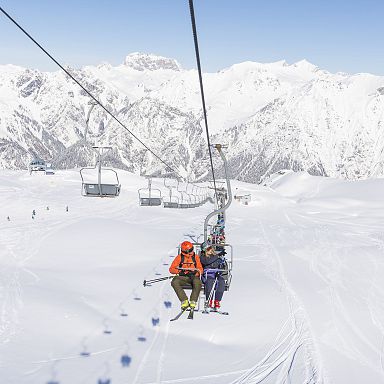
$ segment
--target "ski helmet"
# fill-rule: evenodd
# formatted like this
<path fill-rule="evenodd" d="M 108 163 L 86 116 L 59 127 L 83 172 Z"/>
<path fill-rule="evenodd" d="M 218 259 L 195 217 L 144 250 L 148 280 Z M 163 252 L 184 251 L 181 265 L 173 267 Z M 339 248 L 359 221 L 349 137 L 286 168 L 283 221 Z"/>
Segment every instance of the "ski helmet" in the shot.
<path fill-rule="evenodd" d="M 181 243 L 181 252 L 185 254 L 187 254 L 193 252 L 194 248 L 192 243 L 188 241 L 183 241 L 185 242 Z"/>

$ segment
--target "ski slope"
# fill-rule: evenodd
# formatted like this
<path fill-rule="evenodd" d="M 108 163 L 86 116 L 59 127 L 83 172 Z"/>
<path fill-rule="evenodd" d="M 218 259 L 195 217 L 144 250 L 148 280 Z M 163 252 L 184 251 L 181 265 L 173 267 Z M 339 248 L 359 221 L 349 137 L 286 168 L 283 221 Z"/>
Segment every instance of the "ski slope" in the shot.
<path fill-rule="evenodd" d="M 384 383 L 383 340 L 384 330 L 384 236 L 383 179 L 353 182 L 310 176 L 305 173 L 288 173 L 272 179 L 264 186 L 233 182 L 233 187 L 252 195 L 252 202 L 247 207 L 234 201 L 227 215 L 226 234 L 235 251 L 232 285 L 221 303 L 230 316 L 196 313 L 193 321 L 182 318 L 175 322 L 168 321 L 180 310 L 169 280 L 144 288 L 142 280 L 168 275 L 168 265 L 176 254 L 179 242 L 203 232 L 203 221 L 212 208 L 209 204 L 198 208 L 178 210 L 158 207 L 139 207 L 137 189 L 146 186 L 146 179 L 124 172 L 118 172 L 123 187 L 120 196 L 114 199 L 86 198 L 80 195 L 80 177 L 77 171 L 59 171 L 53 176 L 30 175 L 22 171 L 0 171 L 0 362 L 1 382 L 8 384 L 97 384 L 207 383 L 212 384 L 299 383 L 372 384 Z M 121 367 L 121 355 L 128 355 L 133 359 L 129 367 Z M 154 180 L 153 184 L 166 192 L 160 180 Z M 160 318 L 159 325 L 153 327 L 151 318 Z M 172 301 L 172 308 L 166 308 L 163 301 Z M 32 219 L 33 208 L 37 215 Z"/>

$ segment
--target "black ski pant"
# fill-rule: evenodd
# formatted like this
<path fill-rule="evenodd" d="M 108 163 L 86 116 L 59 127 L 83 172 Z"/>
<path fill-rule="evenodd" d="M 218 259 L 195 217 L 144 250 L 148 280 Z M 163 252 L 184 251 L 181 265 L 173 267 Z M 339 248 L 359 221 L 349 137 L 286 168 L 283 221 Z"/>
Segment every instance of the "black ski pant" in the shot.
<path fill-rule="evenodd" d="M 190 277 L 188 276 L 175 276 L 172 280 L 171 284 L 176 294 L 181 302 L 188 299 L 183 287 L 190 286 L 192 290 L 190 297 L 190 301 L 194 301 L 197 302 L 202 285 L 201 279 L 197 276 Z"/>
<path fill-rule="evenodd" d="M 221 301 L 225 290 L 225 281 L 223 277 L 222 276 L 218 276 L 216 286 L 216 290 L 213 286 L 215 282 L 215 277 L 208 277 L 205 283 L 204 289 L 205 291 L 206 300 L 208 300 L 211 292 L 212 288 L 215 289 L 215 295 L 211 297 L 212 300 L 216 300 Z"/>

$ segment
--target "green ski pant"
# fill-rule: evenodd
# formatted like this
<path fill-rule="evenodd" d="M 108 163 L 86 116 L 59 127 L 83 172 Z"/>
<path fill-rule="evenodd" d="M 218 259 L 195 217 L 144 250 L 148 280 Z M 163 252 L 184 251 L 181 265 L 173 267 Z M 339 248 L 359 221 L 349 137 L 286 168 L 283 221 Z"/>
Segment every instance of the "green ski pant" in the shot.
<path fill-rule="evenodd" d="M 202 283 L 199 277 L 195 276 L 191 278 L 187 276 L 175 276 L 172 280 L 171 284 L 176 294 L 181 302 L 187 300 L 187 296 L 184 291 L 183 286 L 191 286 L 192 290 L 190 297 L 190 301 L 194 301 L 197 302 L 202 285 Z"/>

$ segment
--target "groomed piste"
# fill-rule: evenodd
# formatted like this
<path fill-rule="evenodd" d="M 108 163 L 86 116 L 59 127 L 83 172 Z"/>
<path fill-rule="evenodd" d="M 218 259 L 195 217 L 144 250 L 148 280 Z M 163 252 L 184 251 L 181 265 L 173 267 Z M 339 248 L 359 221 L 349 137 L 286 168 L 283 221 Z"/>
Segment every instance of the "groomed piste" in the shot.
<path fill-rule="evenodd" d="M 168 321 L 179 311 L 179 303 L 168 280 L 151 287 L 143 288 L 142 279 L 167 275 L 169 264 L 177 253 L 177 247 L 184 239 L 201 233 L 204 218 L 213 209 L 209 204 L 186 210 L 139 206 L 137 190 L 145 183 L 145 179 L 126 172 L 119 172 L 122 189 L 118 199 L 87 199 L 80 195 L 81 182 L 77 171 L 58 171 L 52 176 L 31 175 L 25 171 L 0 171 L 0 285 L 1 299 L 0 346 L 2 382 L 9 384 L 96 383 L 100 384 L 199 383 L 221 384 L 228 383 L 383 383 L 384 263 L 383 259 L 384 179 L 351 182 L 288 172 L 265 182 L 266 186 L 233 182 L 233 190 L 251 194 L 251 201 L 246 205 L 234 202 L 229 210 L 226 231 L 235 250 L 231 290 L 225 293 L 222 304 L 229 316 L 196 313 L 193 321 L 182 318 L 175 322 Z M 161 180 L 154 180 L 153 185 L 167 193 Z"/>

